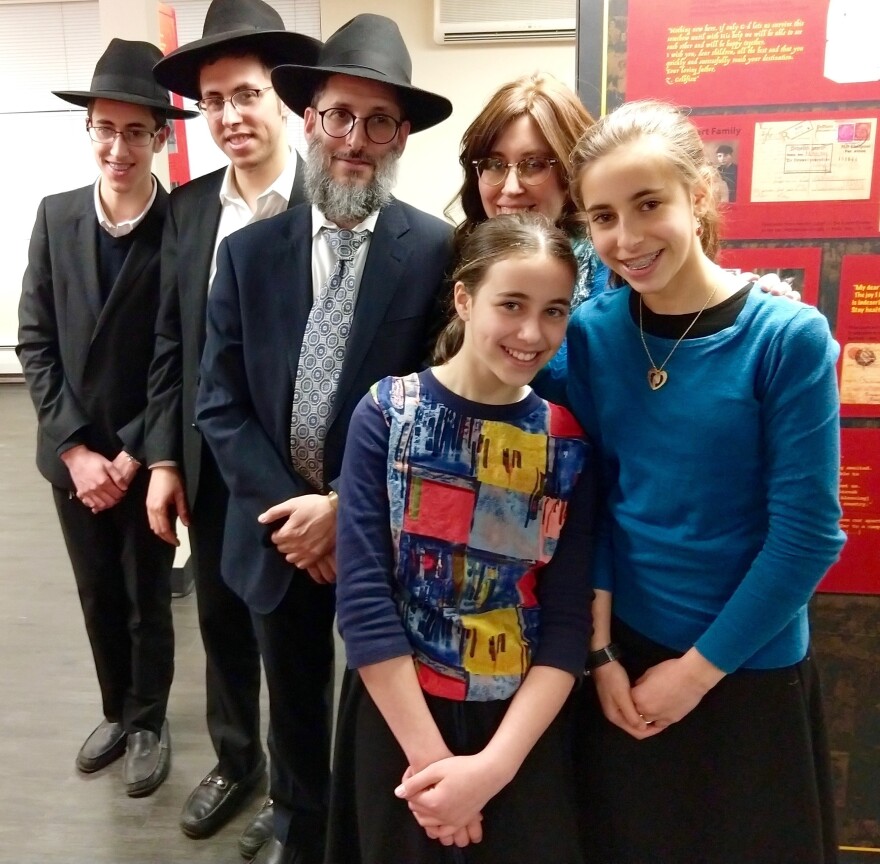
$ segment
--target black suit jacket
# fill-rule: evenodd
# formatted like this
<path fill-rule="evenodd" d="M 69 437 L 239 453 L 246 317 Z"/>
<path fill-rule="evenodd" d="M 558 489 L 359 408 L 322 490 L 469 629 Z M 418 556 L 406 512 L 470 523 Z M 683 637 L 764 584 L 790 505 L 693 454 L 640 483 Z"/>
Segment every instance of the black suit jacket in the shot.
<path fill-rule="evenodd" d="M 183 468 L 189 505 L 194 507 L 200 474 L 202 437 L 195 423 L 195 403 L 199 377 L 199 365 L 205 342 L 205 325 L 211 261 L 221 214 L 219 195 L 226 167 L 182 185 L 172 192 L 163 240 L 161 272 L 161 303 L 156 328 L 154 356 L 149 375 L 149 404 L 147 414 L 146 457 L 148 466 L 160 461 L 174 461 Z M 305 202 L 303 162 L 297 153 L 294 183 L 287 207 Z"/>
<path fill-rule="evenodd" d="M 256 612 L 269 613 L 283 599 L 295 570 L 267 540 L 266 530 L 256 519 L 268 507 L 292 497 L 316 491 L 291 467 L 289 436 L 293 390 L 302 339 L 313 300 L 311 265 L 311 207 L 304 205 L 243 229 L 226 239 L 218 252 L 218 270 L 208 305 L 208 327 L 197 406 L 198 423 L 210 445 L 230 491 L 222 565 L 224 579 Z M 386 375 L 407 373 L 422 366 L 432 337 L 443 318 L 439 310 L 451 253 L 451 230 L 444 222 L 396 200 L 381 210 L 370 244 L 325 445 L 325 488 L 338 478 L 350 415 L 371 384 Z"/>
<path fill-rule="evenodd" d="M 17 351 L 38 417 L 37 465 L 43 476 L 58 487 L 73 490 L 70 474 L 58 455 L 76 444 L 83 444 L 112 460 L 123 449 L 139 460 L 144 460 L 144 430 L 148 371 L 153 350 L 153 332 L 159 301 L 160 244 L 169 197 L 160 185 L 154 203 L 139 227 L 123 267 L 106 301 L 102 301 L 99 276 L 97 225 L 92 184 L 80 189 L 47 197 L 41 202 L 31 238 L 19 309 L 19 341 Z"/>

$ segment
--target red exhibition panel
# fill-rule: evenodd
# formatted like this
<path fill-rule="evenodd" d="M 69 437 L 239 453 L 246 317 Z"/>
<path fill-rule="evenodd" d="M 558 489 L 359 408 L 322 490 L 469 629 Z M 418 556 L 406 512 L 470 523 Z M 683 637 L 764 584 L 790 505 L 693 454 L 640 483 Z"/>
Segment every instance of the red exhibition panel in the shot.
<path fill-rule="evenodd" d="M 626 99 L 659 98 L 693 107 L 834 103 L 877 100 L 880 95 L 880 53 L 877 49 L 872 0 L 788 0 L 783 4 L 768 3 L 763 0 L 739 0 L 735 3 L 710 0 L 628 0 L 627 54 L 637 60 L 627 64 Z"/>
<path fill-rule="evenodd" d="M 720 165 L 716 192 L 724 214 L 723 236 L 727 239 L 790 239 L 880 237 L 880 149 L 877 145 L 880 116 L 878 109 L 855 108 L 817 113 L 795 112 L 692 116 L 700 131 L 708 160 L 715 165 L 720 150 L 733 151 L 728 165 Z"/>
<path fill-rule="evenodd" d="M 836 336 L 841 348 L 839 367 L 841 399 L 841 415 L 845 417 L 880 417 L 880 255 L 847 255 L 842 259 Z"/>
<path fill-rule="evenodd" d="M 726 269 L 742 272 L 750 272 L 762 275 L 772 271 L 790 283 L 793 289 L 799 291 L 803 301 L 815 306 L 818 302 L 822 250 L 817 247 L 767 247 L 737 249 L 723 248 L 718 254 L 718 263 Z"/>
<path fill-rule="evenodd" d="M 843 514 L 841 525 L 848 538 L 840 559 L 819 586 L 819 591 L 839 593 L 880 594 L 880 428 L 842 428 L 841 499 Z"/>

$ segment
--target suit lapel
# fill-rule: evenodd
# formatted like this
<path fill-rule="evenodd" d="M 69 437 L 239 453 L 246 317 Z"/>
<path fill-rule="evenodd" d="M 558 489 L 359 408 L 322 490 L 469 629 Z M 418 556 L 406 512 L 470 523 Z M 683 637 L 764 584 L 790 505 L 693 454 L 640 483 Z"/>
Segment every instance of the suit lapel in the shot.
<path fill-rule="evenodd" d="M 307 203 L 304 180 L 305 168 L 303 160 L 297 152 L 296 155 L 296 161 L 294 182 L 288 202 L 288 208 L 291 208 L 301 203 Z"/>
<path fill-rule="evenodd" d="M 281 307 L 281 320 L 288 337 L 288 362 L 292 383 L 296 380 L 303 335 L 313 301 L 311 257 L 312 252 L 311 207 L 305 204 L 294 209 L 290 214 L 291 218 L 288 224 L 288 234 L 284 242 L 291 264 L 280 271 L 285 282 L 279 292 Z"/>
<path fill-rule="evenodd" d="M 178 255 L 193 255 L 192 264 L 188 271 L 192 276 L 192 287 L 188 289 L 180 286 L 181 305 L 194 305 L 195 308 L 184 309 L 182 314 L 198 328 L 199 357 L 203 351 L 206 333 L 205 326 L 210 275 L 217 233 L 221 216 L 221 207 L 219 195 L 226 169 L 219 169 L 216 173 L 216 182 L 206 186 L 204 191 L 195 202 L 196 206 L 181 216 L 196 226 L 185 244 L 178 239 Z M 186 298 L 192 298 L 191 304 L 186 304 Z"/>
<path fill-rule="evenodd" d="M 357 373 L 396 292 L 406 262 L 412 252 L 406 237 L 409 231 L 409 224 L 403 211 L 396 203 L 392 203 L 382 210 L 376 224 L 376 229 L 370 243 L 367 260 L 359 289 L 352 328 L 347 342 L 345 357 L 329 423 L 333 422 L 340 408 L 344 404 Z"/>
<path fill-rule="evenodd" d="M 89 194 L 88 201 L 76 219 L 74 228 L 70 254 L 72 284 L 80 284 L 84 293 L 85 304 L 90 320 L 89 330 L 92 330 L 101 312 L 103 304 L 99 280 L 98 255 L 97 221 L 93 200 Z"/>

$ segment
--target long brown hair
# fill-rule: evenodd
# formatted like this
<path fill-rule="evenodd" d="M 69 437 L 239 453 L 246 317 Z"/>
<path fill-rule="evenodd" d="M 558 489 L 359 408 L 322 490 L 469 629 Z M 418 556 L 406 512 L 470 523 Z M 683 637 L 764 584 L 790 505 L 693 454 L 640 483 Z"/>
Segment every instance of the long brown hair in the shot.
<path fill-rule="evenodd" d="M 491 154 L 497 140 L 511 122 L 524 115 L 531 117 L 545 139 L 552 154 L 560 162 L 556 167 L 564 188 L 568 183 L 568 169 L 570 155 L 577 141 L 595 121 L 574 93 L 557 79 L 547 73 L 536 72 L 503 85 L 491 98 L 462 136 L 459 160 L 465 176 L 460 191 L 445 209 L 448 218 L 458 201 L 466 216 L 455 232 L 455 244 L 458 249 L 466 235 L 488 218 L 480 197 L 478 177 L 472 162 Z M 575 205 L 568 195 L 562 215 L 557 224 L 568 231 L 575 227 Z"/>
<path fill-rule="evenodd" d="M 481 222 L 463 240 L 457 266 L 452 275 L 453 284 L 462 283 L 470 296 L 474 296 L 485 279 L 490 268 L 498 262 L 517 257 L 547 256 L 561 261 L 571 270 L 572 287 L 577 273 L 577 263 L 567 234 L 538 213 L 518 213 L 498 216 Z M 465 325 L 455 309 L 453 300 L 451 319 L 439 336 L 434 349 L 433 362 L 439 365 L 449 361 L 460 349 L 463 342 Z"/>
<path fill-rule="evenodd" d="M 706 209 L 700 216 L 702 228 L 700 239 L 704 253 L 713 260 L 718 251 L 720 240 L 720 219 L 713 183 L 717 173 L 715 166 L 707 162 L 699 130 L 679 107 L 657 100 L 640 100 L 627 103 L 602 118 L 583 135 L 572 153 L 570 194 L 580 211 L 584 211 L 584 204 L 580 191 L 584 172 L 597 160 L 623 145 L 648 136 L 663 140 L 668 158 L 686 187 L 704 186 Z M 613 273 L 612 282 L 618 285 L 623 281 Z"/>

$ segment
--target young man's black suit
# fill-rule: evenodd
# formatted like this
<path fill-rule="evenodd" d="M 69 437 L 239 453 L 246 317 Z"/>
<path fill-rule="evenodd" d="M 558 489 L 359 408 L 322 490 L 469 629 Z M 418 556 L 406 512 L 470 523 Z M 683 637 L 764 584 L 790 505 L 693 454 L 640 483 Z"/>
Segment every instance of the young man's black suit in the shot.
<path fill-rule="evenodd" d="M 114 506 L 95 514 L 76 498 L 73 481 L 59 454 L 80 443 L 112 461 L 122 451 L 143 462 L 147 380 L 159 297 L 160 244 L 168 197 L 160 185 L 151 209 L 134 231 L 124 265 L 104 298 L 94 186 L 47 197 L 40 205 L 30 245 L 19 310 L 19 356 L 38 417 L 37 468 L 50 481 L 75 575 L 100 684 L 105 718 L 122 724 L 128 734 L 144 729 L 160 735 L 173 675 L 173 637 L 169 580 L 173 551 L 150 531 L 145 507 L 148 473 L 141 467 L 123 498 Z"/>
<path fill-rule="evenodd" d="M 259 721 L 260 657 L 248 608 L 220 577 L 220 566 L 228 492 L 212 455 L 195 423 L 195 402 L 199 379 L 199 365 L 205 342 L 205 325 L 211 265 L 221 213 L 220 192 L 226 168 L 187 183 L 172 192 L 162 251 L 162 301 L 156 328 L 155 354 L 150 372 L 147 446 L 147 465 L 170 460 L 182 469 L 192 521 L 191 539 L 200 626 L 206 657 L 207 726 L 218 758 L 219 773 L 236 783 L 264 764 Z M 296 155 L 295 179 L 288 207 L 304 201 L 302 160 Z"/>

